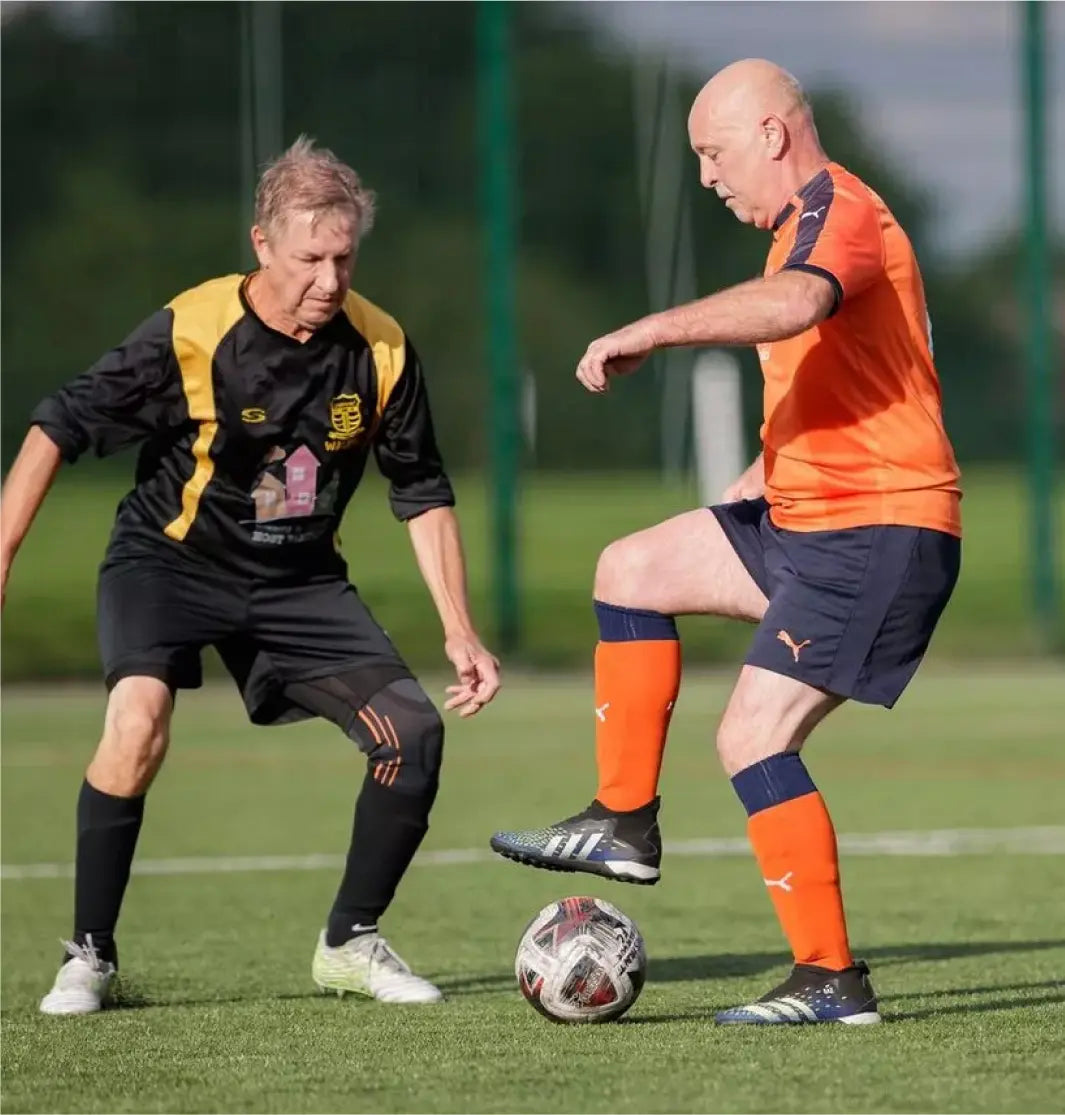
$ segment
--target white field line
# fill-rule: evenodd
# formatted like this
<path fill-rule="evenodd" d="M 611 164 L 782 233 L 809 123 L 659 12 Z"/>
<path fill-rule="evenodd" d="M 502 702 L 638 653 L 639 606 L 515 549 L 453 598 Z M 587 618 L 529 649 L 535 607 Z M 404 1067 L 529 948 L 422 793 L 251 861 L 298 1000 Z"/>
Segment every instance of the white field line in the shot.
<path fill-rule="evenodd" d="M 970 854 L 1042 854 L 1065 855 L 1065 826 L 992 829 L 954 829 L 923 831 L 901 831 L 845 835 L 838 838 L 839 848 L 844 855 L 931 856 L 956 856 Z M 185 875 L 281 871 L 340 870 L 346 857 L 334 853 L 296 856 L 228 856 L 143 860 L 134 863 L 133 874 L 148 876 Z M 751 854 L 746 838 L 717 838 L 667 842 L 663 845 L 667 856 L 731 857 Z M 414 859 L 413 866 L 433 867 L 502 861 L 487 848 L 468 848 L 422 852 Z M 7 880 L 73 878 L 74 870 L 70 863 L 7 864 L 0 867 L 0 877 Z"/>

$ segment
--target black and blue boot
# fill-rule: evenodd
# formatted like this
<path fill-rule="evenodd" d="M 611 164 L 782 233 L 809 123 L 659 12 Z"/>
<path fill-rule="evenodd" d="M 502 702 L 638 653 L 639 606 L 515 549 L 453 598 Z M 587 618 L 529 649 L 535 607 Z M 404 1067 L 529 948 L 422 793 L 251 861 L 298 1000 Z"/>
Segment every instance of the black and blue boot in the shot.
<path fill-rule="evenodd" d="M 657 819 L 659 801 L 657 797 L 644 806 L 630 812 L 614 812 L 595 799 L 582 813 L 540 829 L 496 832 L 489 841 L 492 849 L 504 857 L 538 868 L 566 872 L 584 872 L 619 881 L 642 885 L 653 885 L 660 879 L 661 837 Z"/>

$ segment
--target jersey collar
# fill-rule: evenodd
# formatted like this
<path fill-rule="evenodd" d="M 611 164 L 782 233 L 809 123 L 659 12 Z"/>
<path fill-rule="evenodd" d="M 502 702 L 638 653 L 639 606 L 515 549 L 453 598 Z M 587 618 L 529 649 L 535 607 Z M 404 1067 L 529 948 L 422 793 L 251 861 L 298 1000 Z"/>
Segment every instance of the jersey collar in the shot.
<path fill-rule="evenodd" d="M 801 211 L 809 197 L 818 190 L 827 177 L 831 177 L 831 170 L 837 165 L 830 162 L 805 183 L 800 188 L 789 200 L 778 214 L 772 226 L 774 239 L 778 238 L 783 227 L 789 219 L 797 210 Z"/>

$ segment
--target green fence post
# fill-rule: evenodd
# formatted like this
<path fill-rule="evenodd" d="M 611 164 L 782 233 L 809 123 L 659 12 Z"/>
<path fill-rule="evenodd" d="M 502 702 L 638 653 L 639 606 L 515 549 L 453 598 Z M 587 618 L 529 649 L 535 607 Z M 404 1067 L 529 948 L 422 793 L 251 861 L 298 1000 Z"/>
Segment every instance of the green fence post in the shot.
<path fill-rule="evenodd" d="M 519 612 L 516 533 L 520 441 L 519 424 L 520 392 L 516 337 L 514 281 L 514 133 L 511 98 L 510 6 L 501 0 L 479 0 L 477 14 L 478 115 L 480 150 L 482 224 L 485 242 L 484 273 L 487 321 L 487 363 L 490 380 L 490 405 L 492 590 L 499 648 L 503 653 L 516 649 L 519 643 Z"/>
<path fill-rule="evenodd" d="M 246 269 L 256 264 L 247 234 L 254 220 L 254 192 L 262 166 L 282 151 L 282 121 L 281 0 L 261 0 L 240 4 L 240 44 L 241 84 L 240 95 L 242 215 L 241 258 Z"/>
<path fill-rule="evenodd" d="M 1026 354 L 1028 418 L 1027 448 L 1030 498 L 1032 586 L 1036 623 L 1045 650 L 1053 648 L 1059 637 L 1054 528 L 1054 427 L 1055 395 L 1052 379 L 1052 327 L 1049 302 L 1051 281 L 1047 211 L 1047 104 L 1045 74 L 1046 37 L 1043 5 L 1035 0 L 1026 0 L 1024 7 L 1024 33 L 1022 37 L 1022 72 L 1024 76 L 1026 180 L 1026 279 L 1023 299 L 1028 317 Z"/>

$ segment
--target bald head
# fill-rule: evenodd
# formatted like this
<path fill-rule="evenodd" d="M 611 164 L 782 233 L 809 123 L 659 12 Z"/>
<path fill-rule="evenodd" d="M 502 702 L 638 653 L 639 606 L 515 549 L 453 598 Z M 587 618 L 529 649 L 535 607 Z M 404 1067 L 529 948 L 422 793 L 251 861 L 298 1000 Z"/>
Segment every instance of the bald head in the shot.
<path fill-rule="evenodd" d="M 693 102 L 688 121 L 690 141 L 700 161 L 700 174 L 704 187 L 713 188 L 740 220 L 767 229 L 792 193 L 827 161 L 819 144 L 810 105 L 797 79 L 782 67 L 763 59 L 744 59 L 723 68 L 706 83 Z"/>
<path fill-rule="evenodd" d="M 746 59 L 731 64 L 714 75 L 703 87 L 692 106 L 692 115 L 706 114 L 739 121 L 765 115 L 776 115 L 784 119 L 810 115 L 809 104 L 798 80 L 787 71 L 772 62 L 761 59 Z"/>

